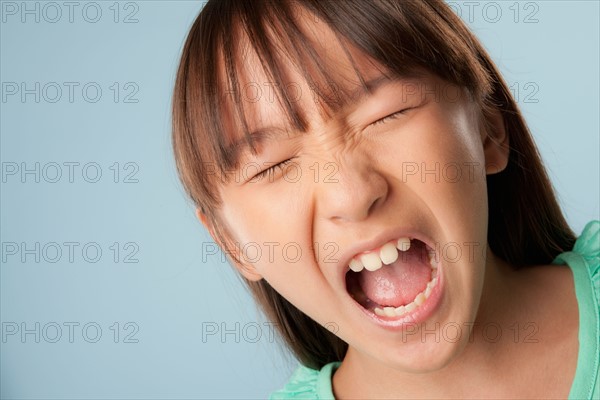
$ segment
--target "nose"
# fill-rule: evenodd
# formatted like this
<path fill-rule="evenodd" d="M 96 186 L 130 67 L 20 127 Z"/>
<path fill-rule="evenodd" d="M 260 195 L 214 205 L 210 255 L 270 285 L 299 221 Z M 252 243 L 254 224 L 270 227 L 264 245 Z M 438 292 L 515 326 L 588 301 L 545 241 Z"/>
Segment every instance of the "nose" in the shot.
<path fill-rule="evenodd" d="M 384 176 L 375 170 L 373 161 L 364 156 L 352 156 L 325 164 L 331 172 L 335 166 L 335 173 L 330 173 L 329 179 L 321 179 L 317 188 L 316 210 L 319 216 L 336 223 L 347 222 L 354 222 L 363 220 L 376 211 L 385 201 L 388 195 L 389 186 Z"/>

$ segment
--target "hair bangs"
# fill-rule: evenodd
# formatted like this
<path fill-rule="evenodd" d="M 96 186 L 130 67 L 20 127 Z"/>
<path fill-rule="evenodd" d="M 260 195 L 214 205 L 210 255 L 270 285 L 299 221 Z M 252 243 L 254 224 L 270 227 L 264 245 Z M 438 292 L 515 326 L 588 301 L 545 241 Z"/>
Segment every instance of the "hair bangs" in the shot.
<path fill-rule="evenodd" d="M 382 68 L 382 74 L 404 77 L 413 77 L 423 70 L 432 72 L 450 83 L 465 87 L 478 99 L 485 99 L 489 94 L 490 81 L 489 74 L 475 56 L 476 52 L 472 45 L 457 33 L 446 28 L 458 16 L 441 15 L 436 7 L 437 1 L 425 2 L 383 0 L 376 2 L 357 0 L 334 1 L 304 0 L 266 0 L 238 1 L 225 0 L 217 2 L 209 2 L 202 11 L 189 36 L 181 67 L 181 100 L 186 112 L 178 121 L 189 130 L 186 145 L 179 148 L 194 149 L 195 154 L 189 154 L 181 161 L 190 160 L 179 171 L 197 169 L 192 179 L 202 183 L 202 188 L 208 196 L 191 196 L 197 203 L 202 199 L 212 208 L 220 203 L 217 193 L 218 183 L 226 183 L 238 165 L 240 146 L 231 145 L 241 140 L 252 152 L 256 151 L 245 115 L 246 108 L 254 105 L 245 96 L 244 87 L 239 78 L 248 67 L 249 54 L 255 55 L 268 82 L 255 83 L 263 91 L 268 83 L 291 129 L 305 132 L 309 124 L 300 102 L 282 87 L 292 69 L 299 72 L 312 92 L 313 100 L 324 115 L 330 116 L 351 100 L 351 94 L 328 67 L 308 31 L 313 26 L 321 25 L 332 31 L 361 85 L 363 91 L 370 91 L 349 50 L 353 48 Z M 463 24 L 457 23 L 458 31 Z"/>

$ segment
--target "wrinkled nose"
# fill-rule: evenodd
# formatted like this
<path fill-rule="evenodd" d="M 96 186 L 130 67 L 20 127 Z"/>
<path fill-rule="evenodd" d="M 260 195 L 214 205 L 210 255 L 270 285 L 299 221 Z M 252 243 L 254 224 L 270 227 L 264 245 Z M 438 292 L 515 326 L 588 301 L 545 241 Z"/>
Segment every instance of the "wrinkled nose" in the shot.
<path fill-rule="evenodd" d="M 317 202 L 316 206 L 319 216 L 336 223 L 361 221 L 365 219 L 384 203 L 388 195 L 389 188 L 388 183 L 382 175 L 375 170 L 373 163 L 368 157 L 355 156 L 345 158 L 331 163 L 335 169 L 335 173 L 330 174 L 329 179 L 321 179 L 317 189 Z"/>

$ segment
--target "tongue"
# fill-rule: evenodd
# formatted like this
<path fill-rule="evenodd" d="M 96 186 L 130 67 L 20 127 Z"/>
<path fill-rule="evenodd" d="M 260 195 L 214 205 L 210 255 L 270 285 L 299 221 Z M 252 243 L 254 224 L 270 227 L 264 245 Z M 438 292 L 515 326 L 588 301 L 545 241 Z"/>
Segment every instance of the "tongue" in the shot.
<path fill-rule="evenodd" d="M 381 306 L 388 306 L 397 307 L 408 304 L 414 300 L 418 293 L 424 290 L 431 277 L 431 268 L 425 247 L 423 243 L 415 240 L 411 244 L 411 248 L 405 252 L 399 252 L 398 260 L 373 272 L 364 270 L 359 274 L 359 283 L 365 295 L 371 300 L 377 303 Z"/>

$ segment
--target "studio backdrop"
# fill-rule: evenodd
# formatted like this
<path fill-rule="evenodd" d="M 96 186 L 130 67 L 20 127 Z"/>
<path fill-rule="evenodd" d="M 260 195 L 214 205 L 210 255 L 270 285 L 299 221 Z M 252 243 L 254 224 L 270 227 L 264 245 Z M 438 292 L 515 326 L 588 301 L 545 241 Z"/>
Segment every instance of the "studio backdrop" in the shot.
<path fill-rule="evenodd" d="M 177 178 L 170 142 L 170 106 L 175 73 L 185 36 L 204 3 L 197 1 L 138 0 L 130 1 L 0 1 L 0 30 L 1 284 L 0 397 L 8 399 L 263 398 L 286 381 L 297 362 L 282 352 L 272 325 L 261 316 L 242 283 L 195 216 L 194 209 Z M 587 221 L 599 218 L 599 3 L 595 1 L 468 1 L 448 2 L 481 39 L 503 73 L 532 130 L 571 226 L 578 235 Z"/>

